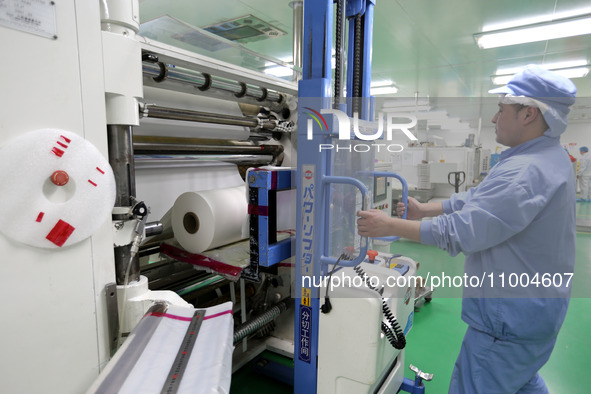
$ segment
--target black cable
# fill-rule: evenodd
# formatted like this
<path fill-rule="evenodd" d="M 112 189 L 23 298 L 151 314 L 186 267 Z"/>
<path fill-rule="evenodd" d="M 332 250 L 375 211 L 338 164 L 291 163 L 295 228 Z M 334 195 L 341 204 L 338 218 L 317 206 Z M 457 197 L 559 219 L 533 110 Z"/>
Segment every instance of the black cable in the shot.
<path fill-rule="evenodd" d="M 396 349 L 404 349 L 406 342 L 405 337 L 396 319 L 392 313 L 385 299 L 382 297 L 382 310 L 383 314 L 390 325 L 390 327 L 382 321 L 381 327 L 382 331 L 392 346 Z M 365 272 L 358 264 L 353 270 L 361 277 L 368 288 L 377 292 L 382 296 L 384 288 L 383 286 L 379 289 L 371 285 L 368 275 Z"/>
<path fill-rule="evenodd" d="M 344 253 L 339 256 L 333 268 L 329 274 L 325 295 L 325 302 L 321 307 L 321 312 L 325 314 L 329 313 L 332 309 L 332 304 L 331 306 L 330 300 L 328 296 L 328 293 L 331 281 L 332 275 L 336 270 L 338 265 L 341 260 L 342 259 L 347 257 L 345 253 Z"/>
<path fill-rule="evenodd" d="M 406 340 L 404 335 L 396 319 L 393 315 L 385 300 L 382 297 L 382 310 L 384 315 L 390 324 L 389 328 L 385 323 L 382 322 L 382 330 L 386 336 L 393 347 L 397 349 L 404 349 L 406 344 Z"/>

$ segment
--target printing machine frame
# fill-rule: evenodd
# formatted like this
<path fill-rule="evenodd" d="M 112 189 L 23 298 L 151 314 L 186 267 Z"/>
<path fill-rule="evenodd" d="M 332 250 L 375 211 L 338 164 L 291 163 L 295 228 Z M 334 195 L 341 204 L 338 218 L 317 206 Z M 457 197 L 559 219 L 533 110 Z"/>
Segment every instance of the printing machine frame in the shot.
<path fill-rule="evenodd" d="M 83 392 L 95 379 L 116 349 L 118 332 L 130 332 L 156 298 L 178 305 L 189 305 L 171 290 L 177 283 L 192 283 L 200 295 L 208 293 L 204 303 L 217 302 L 227 297 L 241 305 L 233 310 L 243 323 L 235 331 L 235 343 L 243 342 L 233 369 L 242 365 L 266 348 L 295 358 L 295 392 L 320 392 L 316 357 L 322 332 L 318 289 L 312 289 L 311 304 L 304 303 L 301 257 L 308 241 L 303 238 L 304 192 L 311 184 L 305 172 L 313 168 L 316 191 L 324 200 L 324 190 L 343 179 L 332 175 L 325 156 L 313 155 L 309 147 L 330 136 L 318 132 L 310 142 L 300 127 L 298 165 L 295 182 L 298 193 L 298 227 L 294 261 L 297 274 L 293 276 L 291 263 L 281 264 L 292 252 L 292 240 L 275 243 L 263 241 L 270 258 L 247 270 L 249 281 L 239 280 L 239 296 L 233 282 L 221 277 L 196 275 L 184 265 L 167 259 L 144 270 L 149 277 L 141 276 L 140 258 L 159 251 L 156 235 L 166 238 L 160 223 L 148 221 L 149 196 L 136 196 L 134 154 L 161 152 L 197 155 L 196 161 L 215 158 L 225 162 L 252 164 L 280 164 L 282 146 L 264 143 L 273 133 L 291 131 L 289 111 L 299 106 L 299 120 L 305 117 L 302 103 L 319 109 L 333 107 L 330 101 L 333 0 L 304 2 L 304 80 L 298 85 L 136 35 L 139 28 L 138 1 L 105 0 L 99 4 L 76 0 L 71 4 L 60 4 L 45 15 L 53 19 L 58 35 L 40 38 L 34 31 L 2 27 L 4 53 L 13 59 L 0 79 L 6 98 L 2 101 L 7 113 L 0 128 L 0 143 L 31 130 L 49 126 L 71 130 L 93 143 L 109 160 L 115 175 L 117 191 L 114 213 L 93 236 L 76 245 L 52 252 L 14 243 L 2 235 L 0 245 L 5 260 L 0 266 L 3 299 L 12 300 L 21 292 L 26 277 L 28 293 L 7 304 L 7 314 L 13 318 L 4 323 L 3 388 L 13 392 L 41 392 L 52 386 L 63 392 Z M 212 143 L 191 141 L 190 145 L 169 141 L 133 140 L 133 128 L 139 125 L 141 116 L 245 126 L 253 130 L 251 141 Z M 159 106 L 143 101 L 143 86 L 242 102 L 255 108 L 265 107 L 280 117 L 257 111 L 243 117 L 230 117 Z M 338 1 L 338 7 L 350 6 L 349 12 L 365 18 L 366 49 L 360 59 L 365 75 L 358 97 L 369 97 L 370 56 L 373 1 Z M 323 258 L 325 238 L 315 238 L 313 275 L 324 275 L 332 258 Z M 310 358 L 302 357 L 302 311 L 310 312 L 313 335 Z M 276 336 L 262 340 L 243 340 L 266 322 L 278 318 Z M 145 295 L 127 303 L 126 321 L 118 321 L 118 310 L 124 303 L 125 289 L 133 281 L 133 296 Z M 263 183 L 256 206 L 264 206 L 264 194 L 272 189 Z M 324 227 L 325 215 L 319 213 L 312 219 L 319 229 Z M 361 111 L 363 119 L 370 118 L 371 108 L 368 104 Z M 36 108 L 36 117 L 23 116 L 31 108 Z M 247 306 L 248 292 L 258 302 Z M 340 98 L 344 84 L 339 79 L 337 92 Z M 351 67 L 348 78 L 351 87 L 355 78 Z M 248 321 L 247 309 L 258 316 Z M 359 261 L 364 260 L 366 248 L 362 246 Z M 359 181 L 344 181 L 364 189 Z M 354 63 L 354 51 L 350 51 L 349 65 Z M 269 172 L 259 172 L 261 177 L 271 176 Z M 354 41 L 352 24 L 349 42 Z M 292 309 L 290 298 L 295 299 L 296 307 Z M 152 241 L 141 244 L 147 235 Z M 274 292 L 259 291 L 272 287 Z M 288 188 L 286 180 L 279 188 Z"/>

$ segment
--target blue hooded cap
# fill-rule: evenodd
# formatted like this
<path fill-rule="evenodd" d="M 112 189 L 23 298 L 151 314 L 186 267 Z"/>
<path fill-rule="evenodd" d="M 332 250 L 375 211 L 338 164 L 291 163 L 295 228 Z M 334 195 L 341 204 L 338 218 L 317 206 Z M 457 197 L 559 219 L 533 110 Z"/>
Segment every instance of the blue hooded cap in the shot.
<path fill-rule="evenodd" d="M 529 65 L 521 71 L 514 75 L 506 86 L 490 90 L 489 93 L 494 94 L 503 94 L 518 97 L 526 97 L 543 104 L 538 106 L 549 128 L 543 135 L 551 137 L 558 137 L 566 130 L 567 124 L 567 117 L 570 110 L 570 106 L 574 104 L 577 90 L 571 80 L 558 74 L 535 65 Z"/>

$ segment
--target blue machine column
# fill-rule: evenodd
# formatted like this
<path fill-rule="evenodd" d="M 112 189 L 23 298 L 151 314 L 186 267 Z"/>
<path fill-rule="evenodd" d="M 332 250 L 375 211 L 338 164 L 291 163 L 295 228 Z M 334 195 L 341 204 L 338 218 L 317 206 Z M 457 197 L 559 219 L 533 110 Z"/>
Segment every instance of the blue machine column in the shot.
<path fill-rule="evenodd" d="M 333 109 L 331 57 L 333 45 L 333 0 L 304 0 L 303 45 L 303 77 L 299 84 L 298 113 L 299 124 L 297 137 L 298 151 L 298 164 L 296 176 L 297 199 L 296 272 L 295 284 L 294 371 L 294 392 L 301 394 L 316 393 L 318 378 L 317 366 L 319 322 L 319 287 L 313 285 L 325 275 L 329 264 L 335 264 L 336 259 L 331 257 L 331 224 L 329 215 L 330 191 L 331 183 L 347 183 L 358 188 L 364 200 L 368 189 L 356 179 L 334 176 L 334 154 L 332 150 L 320 150 L 320 145 L 333 143 L 338 131 L 334 115 L 322 117 L 322 109 Z M 369 119 L 371 115 L 368 98 L 371 75 L 371 46 L 374 0 L 347 0 L 345 16 L 358 15 L 364 31 L 359 31 L 357 45 L 350 39 L 347 90 L 349 98 L 353 94 L 352 79 L 353 75 L 351 55 L 356 49 L 358 65 L 355 75 L 357 83 L 355 95 L 365 102 L 361 114 L 361 119 Z M 350 266 L 358 264 L 365 256 L 367 249 L 367 239 L 363 239 L 358 259 L 340 264 Z M 352 117 L 350 109 L 347 116 Z"/>
<path fill-rule="evenodd" d="M 349 21 L 348 37 L 347 82 L 348 111 L 350 116 L 355 112 L 359 113 L 359 119 L 370 120 L 373 116 L 372 112 L 370 95 L 372 52 L 373 28 L 373 20 L 375 0 L 348 0 L 346 10 L 346 17 Z"/>
<path fill-rule="evenodd" d="M 311 109 L 318 111 L 331 108 L 331 65 L 333 1 L 304 0 L 303 56 L 303 77 L 299 84 L 298 117 L 300 121 L 298 129 L 298 164 L 296 178 L 297 199 L 296 272 L 295 295 L 294 360 L 294 393 L 305 394 L 316 392 L 317 382 L 317 365 L 319 306 L 318 289 L 313 286 L 303 287 L 303 277 L 318 277 L 323 273 L 319 258 L 323 253 L 323 242 L 319 242 L 326 228 L 326 216 L 322 209 L 325 204 L 325 186 L 322 181 L 322 175 L 330 175 L 331 168 L 328 155 L 318 153 L 319 144 L 330 141 L 327 130 L 322 131 L 317 123 L 306 122 L 310 117 L 305 115 Z M 313 129 L 312 138 L 308 139 L 308 128 L 310 124 Z"/>

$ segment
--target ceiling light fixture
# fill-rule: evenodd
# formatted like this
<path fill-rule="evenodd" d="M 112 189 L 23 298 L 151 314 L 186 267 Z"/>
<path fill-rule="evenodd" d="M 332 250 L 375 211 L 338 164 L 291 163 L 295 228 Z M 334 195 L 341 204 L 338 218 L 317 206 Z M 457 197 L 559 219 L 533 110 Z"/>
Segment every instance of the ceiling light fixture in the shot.
<path fill-rule="evenodd" d="M 484 25 L 482 31 L 486 32 L 511 28 L 545 22 L 550 22 L 554 20 L 570 18 L 581 16 L 587 14 L 591 14 L 591 7 L 586 7 L 559 12 L 555 12 L 548 14 L 529 16 L 525 18 L 512 20 L 508 20 L 491 24 Z"/>
<path fill-rule="evenodd" d="M 549 63 L 540 64 L 539 66 L 548 70 L 564 69 L 568 68 L 583 67 L 588 65 L 588 59 L 577 59 L 579 60 L 564 61 Z M 512 75 L 522 70 L 525 66 L 520 66 L 516 67 L 497 68 L 495 75 Z"/>
<path fill-rule="evenodd" d="M 370 85 L 371 88 L 389 86 L 390 86 L 394 83 L 390 80 L 384 80 L 380 81 L 372 81 Z"/>
<path fill-rule="evenodd" d="M 547 40 L 582 35 L 591 34 L 591 13 L 572 18 L 557 19 L 550 22 L 545 22 L 474 34 L 474 38 L 477 44 L 480 48 L 485 49 Z"/>
<path fill-rule="evenodd" d="M 590 71 L 590 66 L 591 65 L 587 64 L 583 67 L 575 67 L 556 69 L 549 69 L 558 74 L 570 79 L 586 77 Z M 491 76 L 492 83 L 496 85 L 505 85 L 511 80 L 515 73 L 500 75 L 499 74 Z M 541 66 L 546 68 L 544 65 Z"/>
<path fill-rule="evenodd" d="M 388 87 L 384 87 L 372 88 L 370 90 L 370 95 L 375 96 L 379 95 L 394 94 L 398 92 L 398 88 L 394 86 L 386 86 Z"/>
<path fill-rule="evenodd" d="M 377 81 L 371 82 L 370 89 L 370 95 L 374 96 L 379 95 L 394 94 L 398 92 L 398 88 L 394 86 L 392 80 L 385 80 L 381 81 Z"/>

